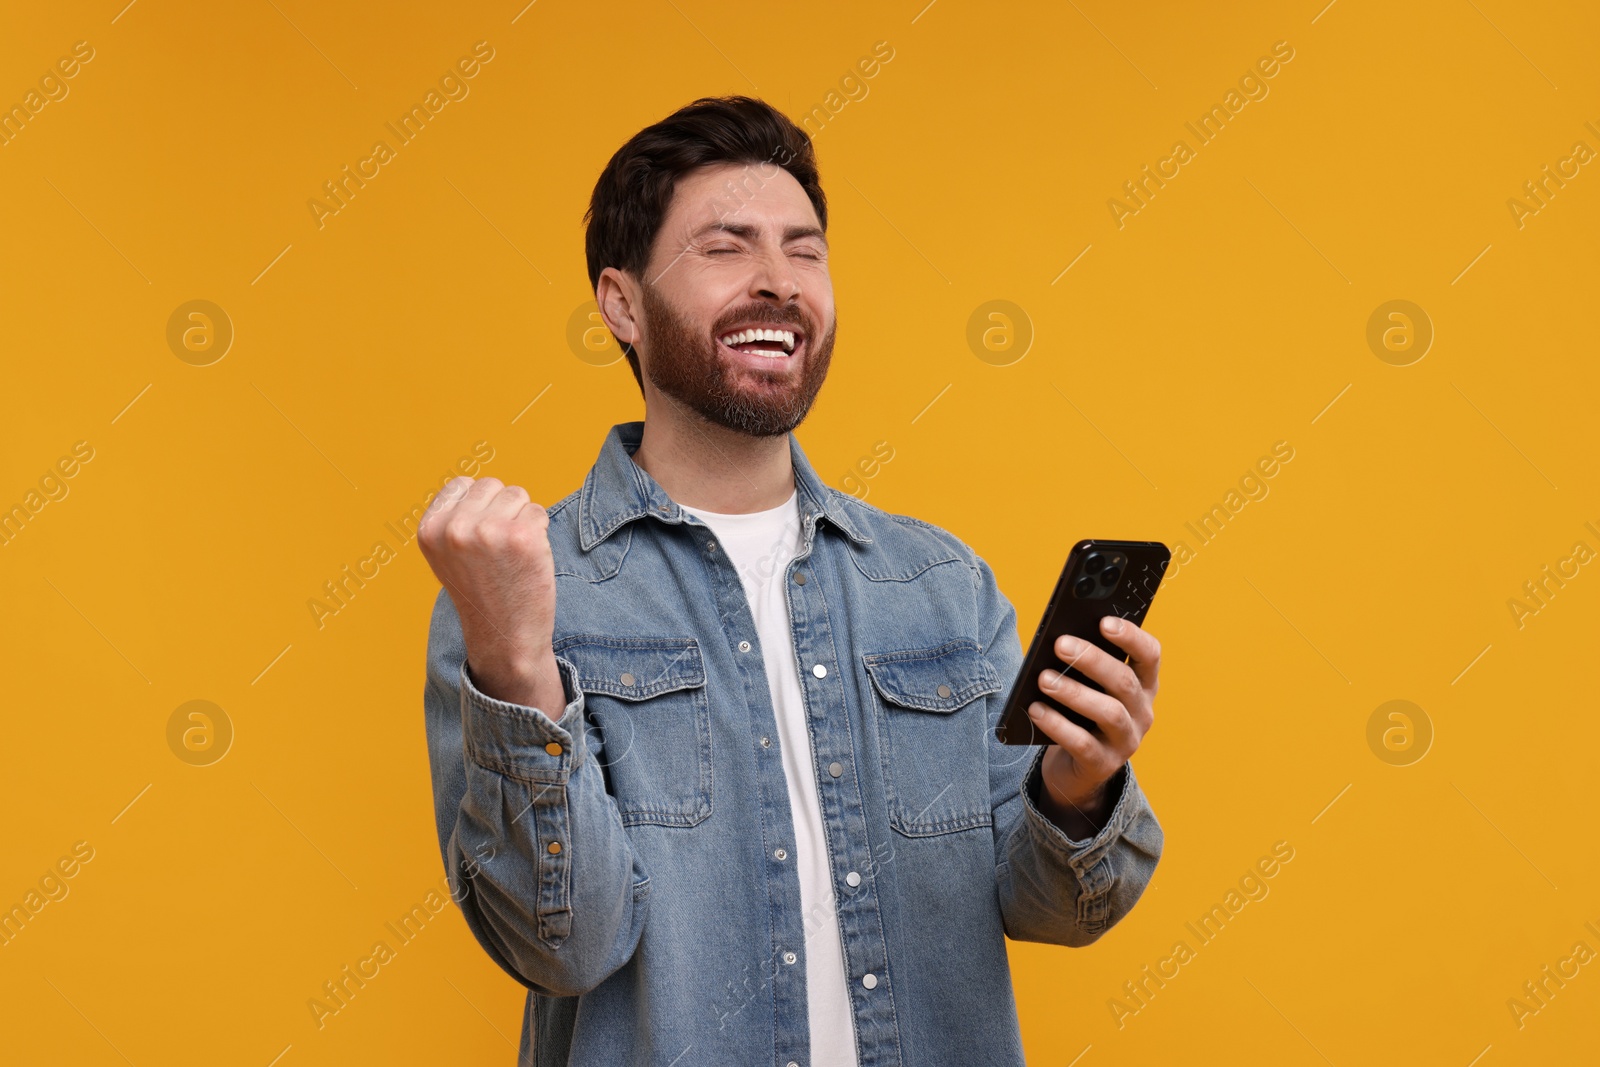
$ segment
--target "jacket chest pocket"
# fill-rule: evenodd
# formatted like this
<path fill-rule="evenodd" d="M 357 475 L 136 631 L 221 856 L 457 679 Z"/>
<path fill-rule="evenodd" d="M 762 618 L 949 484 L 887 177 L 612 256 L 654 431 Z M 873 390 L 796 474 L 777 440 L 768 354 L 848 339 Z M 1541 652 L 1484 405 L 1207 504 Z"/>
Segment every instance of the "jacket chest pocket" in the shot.
<path fill-rule="evenodd" d="M 575 665 L 590 727 L 599 730 L 603 744 L 599 760 L 607 776 L 623 823 L 691 827 L 705 820 L 712 811 L 712 761 L 710 720 L 705 673 L 698 641 L 692 637 L 619 637 L 585 634 L 568 636 L 556 642 L 553 651 Z"/>
<path fill-rule="evenodd" d="M 932 648 L 863 654 L 863 660 L 870 676 L 884 759 L 884 775 L 891 827 L 908 836 L 927 836 L 992 824 L 988 769 L 986 701 L 979 699 L 1000 689 L 998 680 L 974 641 L 961 639 Z"/>

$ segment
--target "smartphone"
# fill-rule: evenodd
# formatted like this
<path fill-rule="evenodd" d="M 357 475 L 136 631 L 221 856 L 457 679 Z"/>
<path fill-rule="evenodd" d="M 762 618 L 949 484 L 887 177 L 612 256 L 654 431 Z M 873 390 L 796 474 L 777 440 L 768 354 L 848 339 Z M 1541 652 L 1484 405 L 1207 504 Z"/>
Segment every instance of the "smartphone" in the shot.
<path fill-rule="evenodd" d="M 996 737 L 1006 745 L 1029 745 L 1054 743 L 1035 727 L 1026 710 L 1036 700 L 1058 709 L 1069 719 L 1100 737 L 1098 723 L 1046 696 L 1039 688 L 1039 675 L 1048 667 L 1103 693 L 1105 687 L 1057 658 L 1054 649 L 1057 638 L 1069 634 L 1098 646 L 1122 663 L 1128 661 L 1128 653 L 1101 632 L 1100 619 L 1112 614 L 1141 626 L 1170 561 L 1170 549 L 1158 541 L 1085 540 L 1078 542 L 1071 551 L 1038 626 L 996 726 Z"/>

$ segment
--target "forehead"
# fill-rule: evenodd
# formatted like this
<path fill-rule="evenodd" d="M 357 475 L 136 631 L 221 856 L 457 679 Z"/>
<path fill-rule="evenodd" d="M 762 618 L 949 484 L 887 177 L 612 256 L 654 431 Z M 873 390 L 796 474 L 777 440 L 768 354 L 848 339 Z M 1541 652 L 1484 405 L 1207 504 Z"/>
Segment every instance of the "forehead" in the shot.
<path fill-rule="evenodd" d="M 744 164 L 717 164 L 699 168 L 684 175 L 678 181 L 662 228 L 677 233 L 687 233 L 720 219 L 758 225 L 764 223 L 785 227 L 797 224 L 816 227 L 819 221 L 809 198 L 799 183 L 788 171 L 771 162 Z"/>

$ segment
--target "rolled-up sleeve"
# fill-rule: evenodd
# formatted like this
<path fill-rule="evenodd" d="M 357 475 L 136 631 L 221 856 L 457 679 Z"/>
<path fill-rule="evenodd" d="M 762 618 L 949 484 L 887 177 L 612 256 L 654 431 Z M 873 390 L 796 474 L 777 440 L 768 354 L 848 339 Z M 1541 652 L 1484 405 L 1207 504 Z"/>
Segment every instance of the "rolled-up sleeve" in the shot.
<path fill-rule="evenodd" d="M 583 695 L 574 663 L 557 656 L 566 704 L 554 717 L 543 710 L 498 700 L 481 692 L 472 680 L 454 604 L 441 588 L 430 625 L 424 704 L 439 842 L 452 893 L 476 939 L 503 969 L 535 992 L 562 997 L 587 992 L 628 961 L 637 946 L 647 912 L 648 882 L 605 785 L 600 741 L 586 729 Z"/>

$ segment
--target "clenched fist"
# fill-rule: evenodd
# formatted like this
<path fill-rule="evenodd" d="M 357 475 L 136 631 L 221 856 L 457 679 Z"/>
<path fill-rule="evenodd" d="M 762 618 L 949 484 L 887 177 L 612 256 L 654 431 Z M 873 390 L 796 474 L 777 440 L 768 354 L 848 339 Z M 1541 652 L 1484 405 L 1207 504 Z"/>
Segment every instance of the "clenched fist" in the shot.
<path fill-rule="evenodd" d="M 521 486 L 504 486 L 498 479 L 457 477 L 447 483 L 427 508 L 418 526 L 419 550 L 451 598 L 460 619 L 471 679 L 480 691 L 496 699 L 540 709 L 553 719 L 559 718 L 566 703 L 552 648 L 556 598 L 553 559 L 547 535 L 548 513 Z"/>

